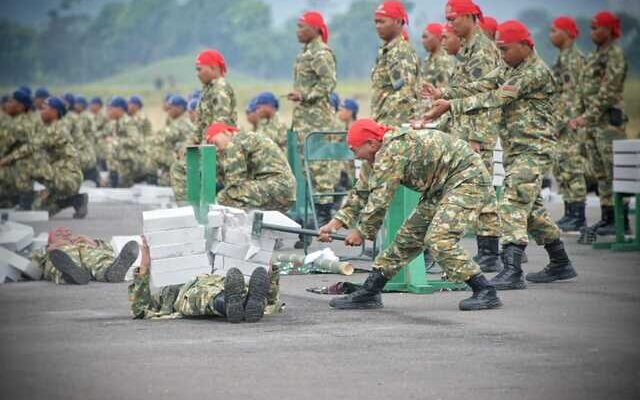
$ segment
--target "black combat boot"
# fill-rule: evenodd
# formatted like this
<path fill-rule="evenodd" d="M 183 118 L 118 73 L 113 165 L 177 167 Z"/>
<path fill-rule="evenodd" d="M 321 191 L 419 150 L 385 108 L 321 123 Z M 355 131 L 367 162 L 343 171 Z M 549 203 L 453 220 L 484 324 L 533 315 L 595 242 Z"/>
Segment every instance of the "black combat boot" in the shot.
<path fill-rule="evenodd" d="M 127 272 L 137 258 L 139 253 L 139 244 L 135 241 L 128 241 L 113 262 L 105 271 L 105 280 L 112 283 L 123 282 Z"/>
<path fill-rule="evenodd" d="M 234 323 L 239 323 L 245 318 L 244 299 L 245 282 L 242 272 L 236 268 L 230 268 L 227 272 L 224 282 L 224 315 L 226 315 L 228 321 Z"/>
<path fill-rule="evenodd" d="M 562 224 L 558 224 L 558 227 L 564 232 L 574 231 L 578 231 L 586 225 L 585 206 L 585 202 L 577 202 L 573 203 L 569 203 L 569 218 Z"/>
<path fill-rule="evenodd" d="M 478 263 L 483 273 L 501 271 L 502 267 L 500 260 L 499 245 L 499 237 L 493 236 L 477 236 L 477 255 L 472 258 Z"/>
<path fill-rule="evenodd" d="M 498 308 L 502 306 L 502 302 L 498 297 L 495 288 L 488 282 L 483 274 L 477 274 L 471 278 L 466 282 L 471 288 L 473 292 L 472 296 L 459 302 L 459 309 L 463 311 L 468 311 L 488 309 Z"/>
<path fill-rule="evenodd" d="M 264 267 L 258 267 L 253 272 L 250 278 L 246 302 L 244 306 L 244 318 L 246 322 L 256 322 L 263 318 L 270 284 L 268 273 Z"/>
<path fill-rule="evenodd" d="M 374 269 L 369 275 L 361 287 L 349 295 L 332 299 L 329 304 L 331 308 L 342 309 L 377 309 L 383 307 L 381 296 L 381 293 L 388 279 L 386 279 L 380 270 Z"/>
<path fill-rule="evenodd" d="M 595 231 L 597 235 L 604 236 L 611 236 L 616 234 L 615 219 L 615 214 L 614 207 L 610 206 L 606 206 L 607 208 L 607 224 L 598 227 Z M 623 215 L 625 234 L 629 234 L 630 232 L 629 211 L 629 207 L 627 203 L 623 207 Z"/>
<path fill-rule="evenodd" d="M 318 224 L 320 226 L 327 224 L 331 219 L 332 215 L 331 213 L 333 204 L 315 204 L 315 207 Z"/>
<path fill-rule="evenodd" d="M 558 220 L 556 221 L 556 225 L 560 226 L 561 225 L 565 223 L 570 217 L 570 203 L 569 203 L 565 201 L 564 204 L 564 213 L 562 217 Z"/>
<path fill-rule="evenodd" d="M 32 206 L 35 199 L 35 192 L 33 191 L 23 191 L 25 192 L 20 192 L 18 195 L 18 209 L 27 211 L 32 209 Z"/>
<path fill-rule="evenodd" d="M 549 256 L 550 263 L 542 270 L 534 273 L 530 273 L 526 275 L 526 280 L 535 283 L 549 283 L 558 280 L 565 280 L 573 278 L 577 276 L 577 273 L 573 267 L 564 248 L 563 242 L 559 239 L 556 240 L 544 246 Z"/>
<path fill-rule="evenodd" d="M 522 255 L 527 245 L 518 245 L 509 243 L 503 249 L 503 270 L 490 281 L 490 283 L 498 290 L 526 289 L 526 284 L 523 278 L 523 274 L 521 266 Z"/>
<path fill-rule="evenodd" d="M 86 217 L 88 210 L 88 193 L 79 193 L 71 197 L 71 204 L 75 211 L 73 215 L 73 219 L 83 219 Z"/>
<path fill-rule="evenodd" d="M 49 256 L 52 263 L 55 268 L 60 271 L 65 282 L 72 284 L 85 285 L 89 283 L 91 276 L 89 272 L 74 262 L 68 254 L 58 249 L 54 249 L 49 252 Z"/>

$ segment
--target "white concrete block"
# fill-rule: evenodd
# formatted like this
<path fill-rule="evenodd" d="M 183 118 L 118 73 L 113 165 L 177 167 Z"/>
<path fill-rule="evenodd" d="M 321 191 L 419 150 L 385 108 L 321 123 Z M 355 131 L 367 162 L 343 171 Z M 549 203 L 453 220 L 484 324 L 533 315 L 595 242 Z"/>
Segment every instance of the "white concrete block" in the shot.
<path fill-rule="evenodd" d="M 221 256 L 237 259 L 244 260 L 247 255 L 249 248 L 249 244 L 238 245 L 225 242 L 219 242 L 215 247 L 215 252 L 213 249 L 212 252 L 216 255 L 223 255 Z"/>
<path fill-rule="evenodd" d="M 198 241 L 204 238 L 204 226 L 198 226 L 194 227 L 171 230 L 151 232 L 145 235 L 149 246 L 155 246 Z"/>
<path fill-rule="evenodd" d="M 0 224 L 0 246 L 3 246 L 11 251 L 20 251 L 30 245 L 34 236 L 34 229 L 30 226 L 15 222 L 7 221 L 7 222 Z"/>
<path fill-rule="evenodd" d="M 47 246 L 48 242 L 48 232 L 41 232 L 38 236 L 34 237 L 34 238 L 31 245 L 31 249 L 32 251 L 41 249 Z"/>
<path fill-rule="evenodd" d="M 150 283 L 152 287 L 160 288 L 160 287 L 172 285 L 183 284 L 192 279 L 200 275 L 211 274 L 211 266 L 202 266 L 204 267 L 199 267 L 174 271 L 168 271 L 152 273 Z"/>
<path fill-rule="evenodd" d="M 626 167 L 614 166 L 614 179 L 619 180 L 629 180 L 640 181 L 640 165 L 638 166 L 630 166 Z"/>
<path fill-rule="evenodd" d="M 181 257 L 167 258 L 155 260 L 151 263 L 151 273 L 152 277 L 156 273 L 162 272 L 175 271 L 205 267 L 211 267 L 210 261 L 206 253 L 200 253 Z"/>
<path fill-rule="evenodd" d="M 613 180 L 613 191 L 619 193 L 640 193 L 640 181 L 627 181 Z"/>
<path fill-rule="evenodd" d="M 0 214 L 7 213 L 9 221 L 20 222 L 35 222 L 48 221 L 49 217 L 48 212 L 44 211 L 18 211 L 11 209 L 0 209 Z"/>
<path fill-rule="evenodd" d="M 613 140 L 613 149 L 614 153 L 617 152 L 636 152 L 640 153 L 640 139 L 629 139 L 625 140 Z"/>
<path fill-rule="evenodd" d="M 172 244 L 155 246 L 150 246 L 150 256 L 152 260 L 156 260 L 166 258 L 172 258 L 204 253 L 206 250 L 206 240 L 203 239 L 193 242 Z"/>
<path fill-rule="evenodd" d="M 213 228 L 218 228 L 224 225 L 224 212 L 221 210 L 212 210 L 208 212 L 208 227 Z"/>
<path fill-rule="evenodd" d="M 19 282 L 21 275 L 21 271 L 16 269 L 5 262 L 0 260 L 0 284 L 12 282 Z"/>
<path fill-rule="evenodd" d="M 503 152 L 499 150 L 494 150 L 493 153 L 493 161 L 502 163 L 503 161 Z"/>
<path fill-rule="evenodd" d="M 8 250 L 4 247 L 0 247 L 0 260 L 17 269 L 30 278 L 34 280 L 38 280 L 41 278 L 42 272 L 39 268 L 28 259 Z"/>
<path fill-rule="evenodd" d="M 613 162 L 614 166 L 640 166 L 640 154 L 634 153 L 614 153 L 613 158 Z"/>
<path fill-rule="evenodd" d="M 248 243 L 251 235 L 249 230 L 245 227 L 237 227 L 227 226 L 225 222 L 225 225 L 222 230 L 222 237 L 223 241 L 229 243 L 233 244 L 237 244 Z"/>
<path fill-rule="evenodd" d="M 162 209 L 143 212 L 143 225 L 145 234 L 147 233 L 161 231 L 185 228 L 193 227 L 198 225 L 192 206 L 190 206 L 171 209 Z"/>
<path fill-rule="evenodd" d="M 251 238 L 250 243 L 251 247 L 258 248 L 262 250 L 273 251 L 275 248 L 276 238 L 262 237 L 258 239 L 254 238 Z"/>
<path fill-rule="evenodd" d="M 270 265 L 273 254 L 273 252 L 271 251 L 261 250 L 251 255 L 247 258 L 244 260 L 253 263 L 266 265 Z"/>
<path fill-rule="evenodd" d="M 221 255 L 216 255 L 214 256 L 214 260 L 213 269 L 214 273 L 217 271 L 222 271 L 226 268 L 224 268 L 224 263 L 225 257 Z"/>

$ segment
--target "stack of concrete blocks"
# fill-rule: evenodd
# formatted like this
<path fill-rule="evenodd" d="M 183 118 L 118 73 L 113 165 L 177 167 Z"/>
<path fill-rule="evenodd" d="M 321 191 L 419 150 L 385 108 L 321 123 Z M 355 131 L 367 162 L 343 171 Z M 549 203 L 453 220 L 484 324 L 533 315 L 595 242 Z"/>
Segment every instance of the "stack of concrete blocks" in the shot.
<path fill-rule="evenodd" d="M 204 226 L 198 224 L 192 206 L 172 209 L 163 209 L 143 212 L 143 229 L 150 249 L 151 265 L 151 286 L 160 287 L 184 283 L 202 274 L 207 274 L 211 272 L 211 264 L 206 249 L 205 231 Z"/>
<path fill-rule="evenodd" d="M 617 193 L 637 194 L 640 193 L 640 138 L 633 140 L 617 140 L 613 141 L 614 171 L 613 191 Z"/>
<path fill-rule="evenodd" d="M 7 221 L 0 222 L 0 283 L 11 282 L 15 282 L 19 280 L 24 276 L 34 280 L 39 280 L 41 277 L 41 270 L 37 266 L 33 264 L 29 258 L 25 257 L 19 253 L 27 253 L 36 248 L 40 248 L 46 246 L 46 233 L 43 242 L 43 235 L 38 236 L 34 243 L 34 231 L 32 227 L 15 222 Z"/>
<path fill-rule="evenodd" d="M 263 267 L 269 271 L 271 260 L 277 239 L 296 237 L 295 235 L 273 231 L 263 230 L 260 237 L 252 237 L 253 212 L 247 213 L 240 209 L 215 205 L 211 205 L 208 215 L 208 246 L 214 257 L 214 273 L 224 276 L 230 268 L 238 268 L 247 279 L 257 267 Z M 300 228 L 299 224 L 277 211 L 263 211 L 263 223 L 296 228 Z"/>
<path fill-rule="evenodd" d="M 502 187 L 504 182 L 505 176 L 505 172 L 503 164 L 503 148 L 502 150 L 500 139 L 498 139 L 495 147 L 493 153 L 493 187 Z"/>

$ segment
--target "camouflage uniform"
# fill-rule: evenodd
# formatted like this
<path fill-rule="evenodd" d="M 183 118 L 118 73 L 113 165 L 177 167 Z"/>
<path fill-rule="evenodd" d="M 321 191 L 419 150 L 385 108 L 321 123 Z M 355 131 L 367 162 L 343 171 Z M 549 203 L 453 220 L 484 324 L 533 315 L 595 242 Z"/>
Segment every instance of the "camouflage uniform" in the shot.
<path fill-rule="evenodd" d="M 416 53 L 409 43 L 400 36 L 387 43 L 383 44 L 378 51 L 376 62 L 371 74 L 372 90 L 371 110 L 374 120 L 381 124 L 397 127 L 414 119 L 418 110 L 418 87 L 420 76 L 420 63 Z"/>
<path fill-rule="evenodd" d="M 153 164 L 153 168 L 158 171 L 158 184 L 162 186 L 167 186 L 171 185 L 169 172 L 173 164 L 177 159 L 177 155 L 185 142 L 194 134 L 195 128 L 188 116 L 186 112 L 177 118 L 168 120 L 168 124 L 153 137 L 152 144 L 152 153 L 154 155 Z"/>
<path fill-rule="evenodd" d="M 169 172 L 170 185 L 173 189 L 174 195 L 176 202 L 185 202 L 187 198 L 186 193 L 186 160 L 183 154 L 183 157 L 177 156 L 171 166 Z M 186 149 L 183 145 L 183 151 L 186 151 Z"/>
<path fill-rule="evenodd" d="M 96 166 L 96 156 L 93 144 L 93 140 L 90 140 L 90 134 L 91 126 L 86 118 L 75 112 L 68 112 L 63 119 L 68 125 L 76 151 L 78 162 L 83 171 L 85 171 Z"/>
<path fill-rule="evenodd" d="M 455 58 L 446 53 L 442 47 L 436 52 L 430 54 L 423 62 L 421 68 L 421 79 L 422 83 L 429 83 L 439 88 L 446 87 L 455 68 L 456 62 Z"/>
<path fill-rule="evenodd" d="M 108 146 L 105 139 L 109 131 L 108 127 L 109 121 L 103 111 L 101 111 L 95 114 L 90 112 L 89 116 L 90 116 L 94 144 L 94 148 L 97 160 L 100 164 L 100 168 L 103 168 L 105 164 L 106 155 L 108 151 Z"/>
<path fill-rule="evenodd" d="M 101 240 L 96 240 L 96 246 L 86 243 L 69 243 L 56 248 L 66 253 L 72 259 L 74 263 L 90 273 L 92 280 L 100 282 L 106 282 L 105 273 L 108 267 L 113 263 L 115 258 L 113 248 L 108 244 Z M 53 264 L 48 256 L 48 251 L 42 250 L 33 255 L 33 260 L 43 271 L 42 279 L 50 281 L 58 284 L 62 284 L 66 283 L 61 273 Z"/>
<path fill-rule="evenodd" d="M 229 125 L 236 126 L 237 122 L 236 101 L 234 91 L 224 78 L 221 77 L 203 86 L 201 97 L 198 103 L 196 129 L 195 133 L 189 141 L 189 144 L 199 144 L 204 142 L 206 131 L 209 125 L 214 122 L 222 122 Z"/>
<path fill-rule="evenodd" d="M 155 137 L 153 133 L 152 125 L 150 119 L 141 111 L 139 111 L 131 117 L 138 129 L 138 130 L 142 136 L 143 143 L 142 152 L 139 154 L 142 162 L 142 173 L 154 175 L 155 174 L 154 167 L 154 160 L 156 156 L 154 152 L 155 151 L 154 142 Z"/>
<path fill-rule="evenodd" d="M 303 47 L 297 56 L 294 67 L 294 90 L 300 93 L 303 101 L 297 103 L 293 111 L 293 129 L 298 135 L 302 161 L 303 157 L 303 145 L 305 136 L 312 132 L 326 132 L 332 129 L 334 111 L 329 99 L 330 94 L 336 87 L 336 61 L 332 50 L 318 37 Z M 333 192 L 339 177 L 339 170 L 327 168 L 324 162 L 317 161 L 309 163 L 314 188 L 318 192 Z M 317 204 L 330 204 L 334 201 L 330 195 L 314 199 Z"/>
<path fill-rule="evenodd" d="M 234 135 L 224 152 L 219 152 L 218 167 L 223 173 L 224 189 L 217 194 L 217 202 L 222 205 L 243 208 L 277 210 L 286 213 L 295 198 L 295 181 L 287 160 L 283 153 L 274 142 L 269 139 L 259 135 L 241 132 Z"/>
<path fill-rule="evenodd" d="M 469 39 L 462 39 L 461 48 L 457 56 L 458 60 L 448 86 L 442 89 L 442 98 L 447 99 L 455 99 L 462 98 L 475 94 L 468 89 L 468 84 L 482 78 L 503 64 L 501 55 L 494 42 L 485 35 L 480 28 L 476 27 Z M 499 134 L 501 113 L 500 109 L 492 109 L 469 115 L 454 115 L 448 131 L 465 140 L 479 142 L 481 146 L 480 154 L 485 166 L 491 175 L 493 172 L 493 154 Z M 481 212 L 476 233 L 478 236 L 501 237 L 501 222 L 497 210 L 497 197 Z"/>
<path fill-rule="evenodd" d="M 128 115 L 124 114 L 120 119 L 112 121 L 109 127 L 111 139 L 107 161 L 108 166 L 110 171 L 114 171 L 118 173 L 120 187 L 128 187 L 133 185 L 134 181 L 142 175 L 144 170 L 144 161 L 140 155 L 143 145 L 143 138 L 134 121 Z"/>
<path fill-rule="evenodd" d="M 274 114 L 271 119 L 262 119 L 259 121 L 256 133 L 263 135 L 271 140 L 278 145 L 278 146 L 286 155 L 287 151 L 287 128 L 284 124 L 280 122 L 278 114 Z"/>
<path fill-rule="evenodd" d="M 466 89 L 481 92 L 468 98 L 451 100 L 451 111 L 454 116 L 497 108 L 501 108 L 504 126 L 501 136 L 504 152 L 503 162 L 505 169 L 504 191 L 499 207 L 503 233 L 502 238 L 503 244 L 527 245 L 529 232 L 539 244 L 548 244 L 559 238 L 559 230 L 545 209 L 540 194 L 543 176 L 552 166 L 556 156 L 556 146 L 555 127 L 557 122 L 552 99 L 556 89 L 556 84 L 551 71 L 540 57 L 533 53 L 516 68 L 506 66 L 494 71 L 483 79 L 469 84 Z"/>
<path fill-rule="evenodd" d="M 224 289 L 224 277 L 216 275 L 201 275 L 182 285 L 175 285 L 163 287 L 159 292 L 152 294 L 150 290 L 149 274 L 142 276 L 136 276 L 133 283 L 128 288 L 132 314 L 135 319 L 171 318 L 192 317 L 225 317 L 212 307 L 213 301 Z M 279 301 L 279 286 L 276 285 L 277 281 L 272 278 L 265 310 L 265 316 L 281 311 L 281 304 L 275 304 L 271 301 Z"/>
<path fill-rule="evenodd" d="M 374 165 L 364 162 L 356 185 L 350 192 L 345 203 L 335 217 L 349 227 L 358 229 L 366 238 L 373 239 L 382 223 L 397 188 L 401 184 L 422 194 L 419 204 L 398 231 L 392 243 L 374 262 L 373 269 L 381 269 L 385 278 L 390 279 L 401 269 L 425 249 L 429 248 L 435 259 L 442 267 L 450 279 L 457 281 L 466 281 L 480 272 L 479 266 L 473 261 L 458 243 L 467 228 L 473 225 L 482 206 L 491 199 L 491 178 L 482 164 L 480 156 L 474 153 L 465 142 L 439 131 L 402 128 L 385 134 L 381 148 L 376 155 Z"/>
<path fill-rule="evenodd" d="M 30 191 L 32 187 L 31 173 L 34 167 L 33 161 L 31 157 L 33 149 L 30 144 L 32 143 L 36 134 L 33 119 L 29 113 L 25 113 L 12 117 L 6 117 L 8 118 L 0 130 L 0 159 L 7 157 L 8 164 L 0 169 L 0 202 L 7 207 L 14 206 L 17 202 L 17 196 L 19 192 Z"/>
<path fill-rule="evenodd" d="M 628 66 L 622 48 L 615 43 L 605 48 L 600 48 L 588 57 L 581 78 L 581 99 L 584 111 L 583 115 L 587 122 L 587 141 L 588 161 L 598 181 L 598 189 L 601 206 L 613 206 L 613 190 L 612 186 L 613 178 L 613 155 L 612 144 L 613 140 L 626 139 L 625 129 L 627 120 L 624 111 L 623 92 Z"/>
<path fill-rule="evenodd" d="M 584 160 L 580 152 L 580 145 L 584 140 L 578 132 L 565 126 L 567 121 L 578 116 L 580 112 L 579 105 L 579 77 L 584 65 L 584 57 L 574 45 L 561 51 L 553 68 L 554 75 L 559 86 L 559 90 L 554 99 L 554 104 L 560 123 L 557 129 L 559 146 L 558 151 L 558 162 L 555 163 L 553 172 L 558 182 L 559 192 L 567 203 L 585 202 L 587 191 L 584 170 Z"/>

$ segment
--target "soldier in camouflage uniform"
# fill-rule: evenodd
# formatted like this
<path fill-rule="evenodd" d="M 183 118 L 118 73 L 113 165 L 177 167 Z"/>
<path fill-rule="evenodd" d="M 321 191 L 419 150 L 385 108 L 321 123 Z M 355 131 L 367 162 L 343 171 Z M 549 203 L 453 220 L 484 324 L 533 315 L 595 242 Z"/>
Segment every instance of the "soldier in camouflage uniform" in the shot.
<path fill-rule="evenodd" d="M 449 0 L 446 9 L 446 18 L 457 36 L 460 37 L 462 46 L 457 56 L 458 60 L 448 86 L 441 89 L 435 89 L 433 85 L 426 85 L 434 94 L 433 99 L 441 97 L 448 100 L 464 98 L 472 94 L 467 88 L 469 84 L 479 80 L 501 65 L 501 58 L 497 47 L 483 32 L 479 24 L 482 15 L 479 7 L 470 0 Z M 498 136 L 500 116 L 500 109 L 483 110 L 473 115 L 452 115 L 448 131 L 469 142 L 473 149 L 480 154 L 489 173 L 493 175 L 493 154 Z M 475 258 L 484 272 L 494 272 L 500 270 L 499 247 L 499 239 L 501 235 L 501 224 L 497 206 L 497 198 L 493 198 L 486 206 L 480 215 L 476 232 L 478 252 Z"/>
<path fill-rule="evenodd" d="M 73 143 L 76 149 L 76 155 L 80 166 L 83 172 L 88 171 L 96 166 L 96 156 L 93 144 L 94 140 L 91 137 L 91 128 L 86 118 L 81 117 L 81 113 L 76 111 L 76 96 L 71 93 L 65 93 L 62 98 L 66 105 L 68 111 L 64 118 L 73 139 Z"/>
<path fill-rule="evenodd" d="M 579 32 L 576 22 L 570 17 L 563 16 L 555 19 L 550 32 L 550 40 L 560 51 L 553 69 L 554 74 L 559 89 L 553 101 L 556 108 L 559 123 L 556 129 L 558 140 L 558 158 L 554 166 L 553 172 L 559 187 L 559 192 L 563 197 L 565 208 L 564 216 L 556 222 L 562 231 L 576 231 L 585 225 L 585 208 L 587 189 L 584 170 L 585 162 L 580 152 L 580 148 L 585 139 L 577 131 L 567 126 L 568 119 L 577 117 L 580 112 L 579 93 L 579 77 L 584 65 L 584 57 L 574 44 Z"/>
<path fill-rule="evenodd" d="M 533 49 L 534 45 L 526 26 L 517 21 L 508 21 L 498 26 L 497 41 L 506 65 L 475 82 L 467 85 L 465 89 L 478 94 L 462 99 L 438 100 L 427 117 L 436 117 L 450 109 L 456 115 L 496 108 L 502 108 L 503 127 L 501 138 L 505 154 L 504 163 L 506 174 L 503 197 L 500 202 L 500 213 L 503 223 L 503 256 L 504 268 L 491 282 L 498 289 L 526 289 L 521 266 L 522 255 L 528 243 L 529 233 L 539 245 L 544 245 L 551 262 L 540 272 L 527 274 L 526 279 L 538 283 L 569 279 L 577 276 L 560 239 L 560 231 L 546 211 L 540 194 L 543 176 L 552 166 L 556 156 L 556 117 L 552 101 L 556 88 L 556 84 L 551 71 Z"/>
<path fill-rule="evenodd" d="M 295 61 L 294 70 L 294 91 L 288 94 L 288 99 L 296 103 L 293 112 L 292 128 L 298 135 L 301 157 L 303 161 L 303 147 L 305 136 L 312 132 L 332 131 L 333 125 L 333 118 L 334 114 L 330 101 L 330 94 L 336 86 L 336 61 L 332 49 L 327 45 L 328 39 L 328 29 L 321 14 L 312 11 L 304 14 L 298 19 L 297 39 L 303 46 Z M 311 177 L 315 190 L 320 193 L 333 192 L 335 184 L 339 181 L 340 170 L 327 168 L 324 162 L 317 161 L 309 163 Z M 318 222 L 322 224 L 330 219 L 333 196 L 323 196 L 314 199 Z M 299 242 L 296 247 L 301 247 Z"/>
<path fill-rule="evenodd" d="M 245 322 L 257 322 L 266 314 L 271 314 L 280 311 L 280 306 L 267 304 L 267 300 L 278 287 L 270 286 L 270 279 L 266 270 L 261 267 L 255 269 L 246 288 L 243 275 L 237 268 L 230 268 L 225 277 L 214 275 L 201 275 L 182 285 L 165 286 L 159 292 L 152 294 L 150 288 L 150 272 L 151 264 L 148 245 L 143 237 L 142 255 L 141 264 L 134 278 L 134 282 L 129 287 L 129 297 L 133 318 L 140 319 L 205 317 L 222 317 L 233 323 Z"/>
<path fill-rule="evenodd" d="M 107 156 L 107 164 L 111 174 L 112 186 L 117 187 L 131 187 L 144 173 L 144 161 L 140 155 L 141 150 L 143 146 L 143 136 L 139 131 L 136 123 L 127 114 L 127 103 L 125 99 L 121 97 L 113 97 L 109 104 L 108 116 L 112 123 L 108 124 L 110 130 L 107 134 L 106 140 L 109 146 L 109 150 Z"/>
<path fill-rule="evenodd" d="M 248 103 L 245 109 L 245 114 L 247 120 L 251 126 L 251 131 L 257 131 L 260 120 L 260 118 L 258 115 L 257 110 L 256 97 L 253 97 Z"/>
<path fill-rule="evenodd" d="M 221 123 L 214 123 L 207 129 L 207 142 L 216 145 L 218 151 L 217 162 L 217 167 L 223 180 L 224 189 L 219 192 L 216 199 L 219 204 L 246 209 L 255 209 L 276 210 L 286 213 L 295 199 L 295 179 L 284 154 L 272 140 L 261 135 L 252 134 L 245 132 L 237 132 L 237 128 Z"/>
<path fill-rule="evenodd" d="M 142 110 L 143 106 L 143 102 L 140 96 L 134 95 L 129 98 L 127 105 L 127 112 L 136 125 L 143 139 L 143 146 L 140 150 L 140 157 L 143 163 L 142 167 L 141 176 L 147 178 L 148 181 L 152 183 L 157 183 L 157 178 L 154 167 L 154 160 L 155 156 L 154 151 L 154 138 L 152 124 L 150 120 Z"/>
<path fill-rule="evenodd" d="M 342 207 L 331 221 L 320 229 L 321 240 L 330 241 L 329 234 L 343 227 L 351 228 L 346 240 L 347 245 L 359 246 L 365 239 L 373 239 L 382 224 L 388 208 L 399 186 L 403 185 L 422 194 L 420 201 L 413 212 L 398 231 L 391 245 L 375 259 L 372 272 L 361 289 L 345 297 L 333 299 L 330 303 L 331 307 L 343 309 L 383 307 L 380 295 L 386 283 L 402 268 L 428 247 L 451 280 L 467 283 L 473 290 L 473 296 L 460 302 L 460 310 L 474 310 L 494 308 L 501 306 L 496 290 L 489 284 L 477 265 L 459 244 L 465 230 L 473 224 L 482 206 L 491 195 L 491 178 L 485 168 L 481 168 L 482 161 L 465 142 L 445 133 L 434 130 L 414 130 L 410 128 L 390 128 L 362 118 L 353 124 L 348 133 L 347 142 L 357 158 L 365 161 L 358 180 Z"/>
<path fill-rule="evenodd" d="M 255 100 L 256 108 L 256 112 L 259 119 L 256 131 L 255 132 L 271 139 L 282 150 L 285 155 L 287 154 L 287 127 L 281 122 L 278 114 L 279 104 L 277 97 L 272 92 L 263 92 L 258 95 Z"/>
<path fill-rule="evenodd" d="M 87 161 L 80 166 L 83 168 L 83 174 L 85 179 L 93 181 L 97 184 L 99 184 L 97 168 L 97 159 L 95 151 L 95 141 L 96 143 L 95 127 L 93 123 L 93 115 L 87 108 L 88 104 L 86 100 L 83 96 L 75 96 L 74 111 L 78 116 L 78 127 L 84 135 L 87 146 L 85 150 L 87 153 L 82 155 L 82 159 Z"/>
<path fill-rule="evenodd" d="M 383 42 L 378 51 L 376 62 L 371 74 L 372 90 L 371 110 L 374 121 L 391 126 L 398 126 L 408 123 L 415 118 L 418 109 L 418 87 L 420 76 L 419 60 L 415 51 L 407 40 L 403 38 L 402 34 L 404 26 L 408 25 L 408 17 L 401 3 L 390 1 L 380 4 L 375 13 L 375 24 L 378 35 Z"/>
<path fill-rule="evenodd" d="M 59 228 L 50 233 L 47 248 L 36 252 L 32 258 L 33 262 L 43 270 L 42 279 L 59 284 L 86 284 L 91 280 L 99 282 L 122 282 L 127 272 L 138 256 L 138 244 L 134 241 L 127 242 L 116 258 L 113 248 L 103 240 L 73 235 L 68 228 Z"/>
<path fill-rule="evenodd" d="M 104 133 L 108 131 L 107 127 L 106 127 L 109 121 L 103 109 L 103 101 L 98 97 L 93 97 L 89 103 L 89 109 L 93 134 L 94 146 L 96 154 L 96 161 L 99 171 L 107 171 L 105 156 L 108 151 Z"/>
<path fill-rule="evenodd" d="M 37 89 L 36 90 L 34 95 L 33 104 L 34 108 L 38 111 L 42 109 L 44 105 L 44 100 L 45 102 L 46 98 L 50 97 L 50 94 L 47 88 L 41 87 Z"/>
<path fill-rule="evenodd" d="M 442 48 L 442 43 L 443 27 L 439 24 L 428 24 L 425 29 L 422 35 L 422 43 L 425 49 L 429 54 L 422 63 L 421 70 L 421 83 L 429 83 L 438 88 L 447 86 L 451 75 L 455 67 L 455 59 L 446 53 L 445 49 Z"/>
<path fill-rule="evenodd" d="M 190 120 L 186 111 L 187 107 L 187 101 L 181 96 L 175 95 L 169 98 L 167 111 L 168 117 L 168 124 L 155 135 L 152 141 L 153 166 L 157 173 L 159 186 L 171 186 L 169 173 L 172 165 L 177 160 L 177 156 L 186 141 L 193 136 L 195 127 Z"/>
<path fill-rule="evenodd" d="M 598 49 L 587 58 L 580 80 L 582 115 L 570 121 L 570 126 L 577 128 L 587 126 L 587 157 L 598 181 L 598 191 L 600 199 L 602 219 L 588 229 L 600 235 L 615 235 L 612 180 L 613 182 L 613 158 L 612 141 L 626 138 L 625 127 L 628 120 L 624 110 L 623 92 L 628 66 L 622 49 L 615 41 L 621 36 L 620 19 L 606 10 L 594 16 L 591 27 L 591 36 Z M 625 230 L 629 232 L 628 205 L 625 205 Z"/>

